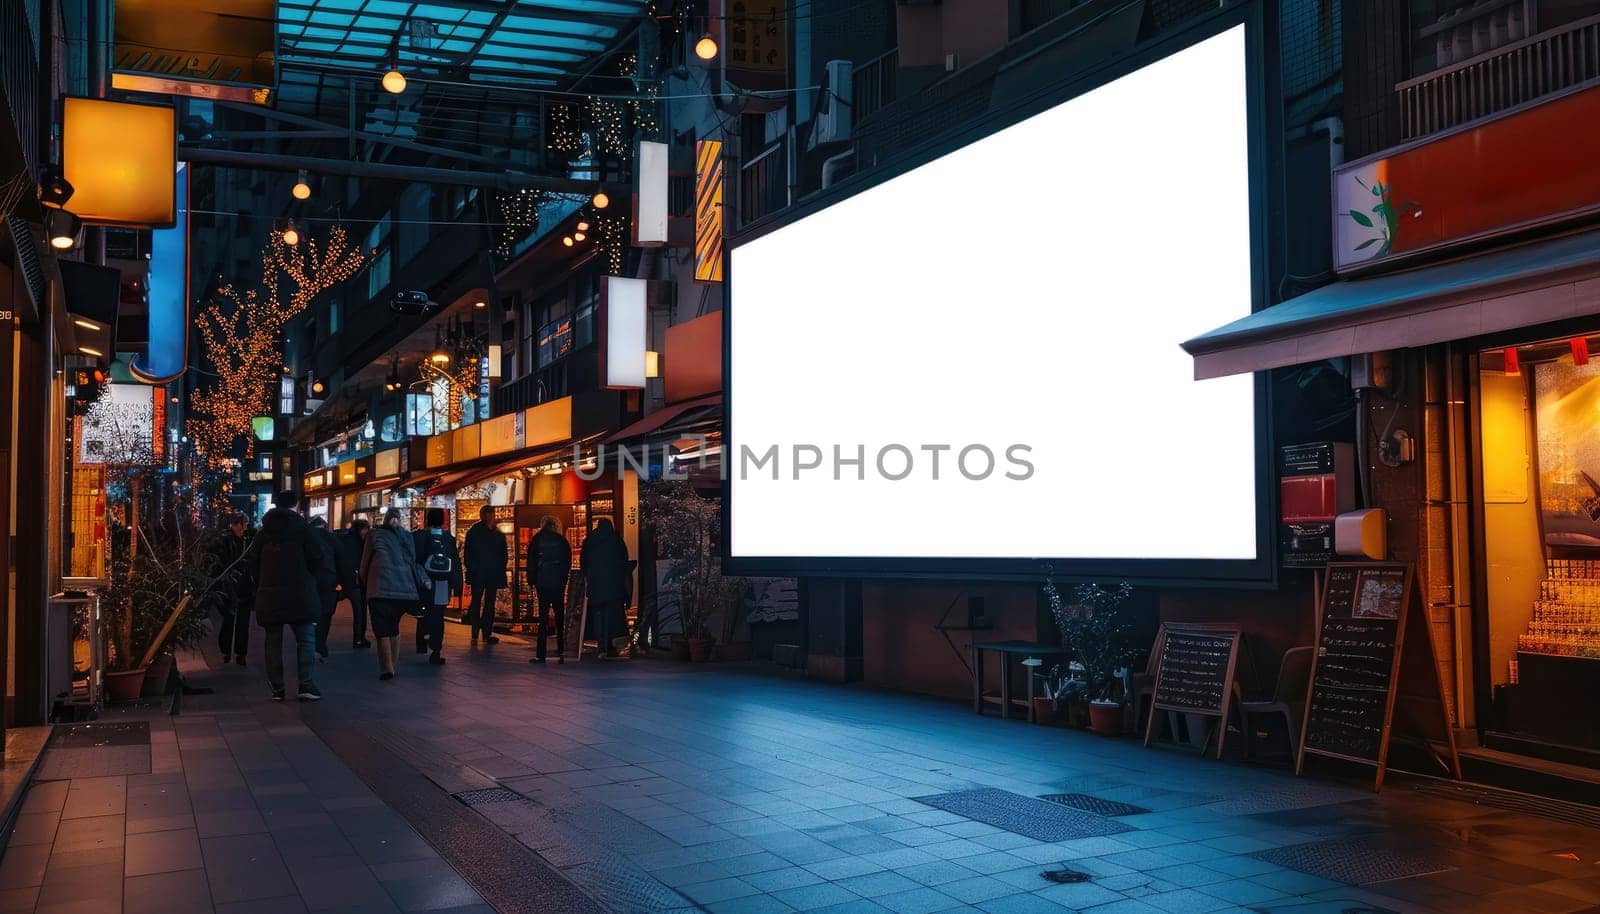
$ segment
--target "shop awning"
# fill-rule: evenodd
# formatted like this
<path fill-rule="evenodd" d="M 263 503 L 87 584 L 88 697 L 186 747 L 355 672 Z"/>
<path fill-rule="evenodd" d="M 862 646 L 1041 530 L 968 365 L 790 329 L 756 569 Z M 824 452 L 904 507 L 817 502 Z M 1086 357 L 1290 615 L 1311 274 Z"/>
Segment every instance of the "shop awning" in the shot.
<path fill-rule="evenodd" d="M 685 428 L 690 424 L 721 415 L 722 394 L 712 395 L 665 406 L 612 434 L 602 441 L 603 445 L 636 443 L 662 434 L 672 430 Z"/>
<path fill-rule="evenodd" d="M 1600 231 L 1589 231 L 1383 276 L 1336 282 L 1238 320 L 1181 344 L 1194 358 L 1196 379 L 1207 379 L 1372 352 L 1428 345 L 1600 313 Z"/>

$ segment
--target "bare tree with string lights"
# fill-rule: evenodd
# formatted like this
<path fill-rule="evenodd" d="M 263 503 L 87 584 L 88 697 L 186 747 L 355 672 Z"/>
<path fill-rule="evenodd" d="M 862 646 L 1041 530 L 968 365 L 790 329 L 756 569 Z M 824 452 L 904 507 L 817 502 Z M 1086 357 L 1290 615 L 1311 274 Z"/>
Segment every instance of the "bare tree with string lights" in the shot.
<path fill-rule="evenodd" d="M 312 239 L 292 246 L 284 241 L 283 233 L 274 233 L 263 250 L 261 287 L 246 289 L 224 284 L 217 297 L 200 315 L 199 325 L 206 358 L 217 379 L 193 395 L 186 429 L 197 450 L 212 468 L 231 459 L 242 441 L 247 459 L 253 452 L 252 423 L 257 416 L 271 415 L 274 391 L 284 371 L 282 336 L 287 322 L 307 308 L 319 295 L 356 275 L 368 258 L 342 226 L 334 226 L 322 242 Z"/>

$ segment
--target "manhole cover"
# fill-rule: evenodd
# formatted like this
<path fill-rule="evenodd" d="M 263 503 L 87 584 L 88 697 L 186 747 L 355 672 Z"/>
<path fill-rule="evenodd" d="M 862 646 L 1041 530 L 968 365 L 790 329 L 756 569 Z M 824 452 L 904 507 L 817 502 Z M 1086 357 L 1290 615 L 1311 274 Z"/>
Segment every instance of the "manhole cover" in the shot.
<path fill-rule="evenodd" d="M 1065 884 L 1086 882 L 1091 879 L 1090 874 L 1069 869 L 1061 869 L 1042 872 L 1041 876 L 1046 880 L 1055 883 Z"/>
<path fill-rule="evenodd" d="M 147 746 L 151 742 L 147 722 L 115 722 L 111 723 L 93 723 L 57 726 L 49 744 L 51 748 L 96 748 L 112 746 Z"/>
<path fill-rule="evenodd" d="M 499 803 L 516 802 L 525 799 L 519 794 L 504 787 L 496 787 L 463 791 L 452 795 L 467 806 L 476 806 Z"/>
<path fill-rule="evenodd" d="M 1113 817 L 1143 814 L 1151 811 L 1146 808 L 1123 802 L 1080 793 L 1042 795 L 1039 799 L 1106 817 Z"/>
<path fill-rule="evenodd" d="M 1108 835 L 1131 831 L 1130 827 L 1118 821 L 1058 804 L 998 789 L 986 788 L 916 798 L 918 802 L 1039 841 L 1053 842 Z"/>
<path fill-rule="evenodd" d="M 1347 884 L 1363 885 L 1448 871 L 1455 869 L 1440 852 L 1427 847 L 1408 847 L 1394 840 L 1376 840 L 1368 838 L 1341 838 L 1263 850 L 1249 855 L 1265 862 Z"/>

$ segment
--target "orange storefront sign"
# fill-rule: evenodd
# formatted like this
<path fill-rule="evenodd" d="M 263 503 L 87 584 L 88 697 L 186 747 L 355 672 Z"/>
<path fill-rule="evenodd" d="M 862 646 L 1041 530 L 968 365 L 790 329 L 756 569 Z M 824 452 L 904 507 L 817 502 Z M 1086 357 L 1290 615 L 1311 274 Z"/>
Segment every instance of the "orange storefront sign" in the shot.
<path fill-rule="evenodd" d="M 1600 168 L 1595 167 L 1595 150 L 1600 147 L 1600 86 L 1560 96 L 1528 108 L 1337 168 L 1333 175 L 1335 267 L 1339 272 L 1356 272 L 1525 229 L 1574 220 L 1600 211 Z"/>

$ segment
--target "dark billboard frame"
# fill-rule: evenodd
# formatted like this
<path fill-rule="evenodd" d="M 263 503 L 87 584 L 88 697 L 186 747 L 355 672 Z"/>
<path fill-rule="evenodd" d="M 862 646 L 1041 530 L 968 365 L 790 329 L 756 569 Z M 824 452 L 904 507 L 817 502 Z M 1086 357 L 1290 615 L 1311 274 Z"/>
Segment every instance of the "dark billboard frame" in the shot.
<path fill-rule="evenodd" d="M 731 416 L 732 312 L 736 306 L 731 293 L 735 251 L 740 246 L 1171 55 L 1243 24 L 1245 30 L 1252 313 L 1271 303 L 1269 285 L 1271 173 L 1276 162 L 1268 154 L 1268 137 L 1281 126 L 1268 102 L 1276 97 L 1276 18 L 1261 0 L 1253 0 L 1204 15 L 1185 29 L 977 119 L 949 135 L 915 147 L 864 174 L 851 175 L 832 188 L 729 236 L 724 278 L 728 292 L 723 309 L 724 441 L 721 516 L 723 534 L 721 548 L 724 572 L 733 575 L 1036 581 L 1048 575 L 1064 580 L 1116 578 L 1147 585 L 1275 588 L 1278 578 L 1275 526 L 1277 494 L 1273 485 L 1271 394 L 1266 373 L 1254 375 L 1255 439 L 1256 553 L 1255 559 L 1089 558 L 907 558 L 901 557 L 731 556 L 731 485 L 735 437 Z"/>

